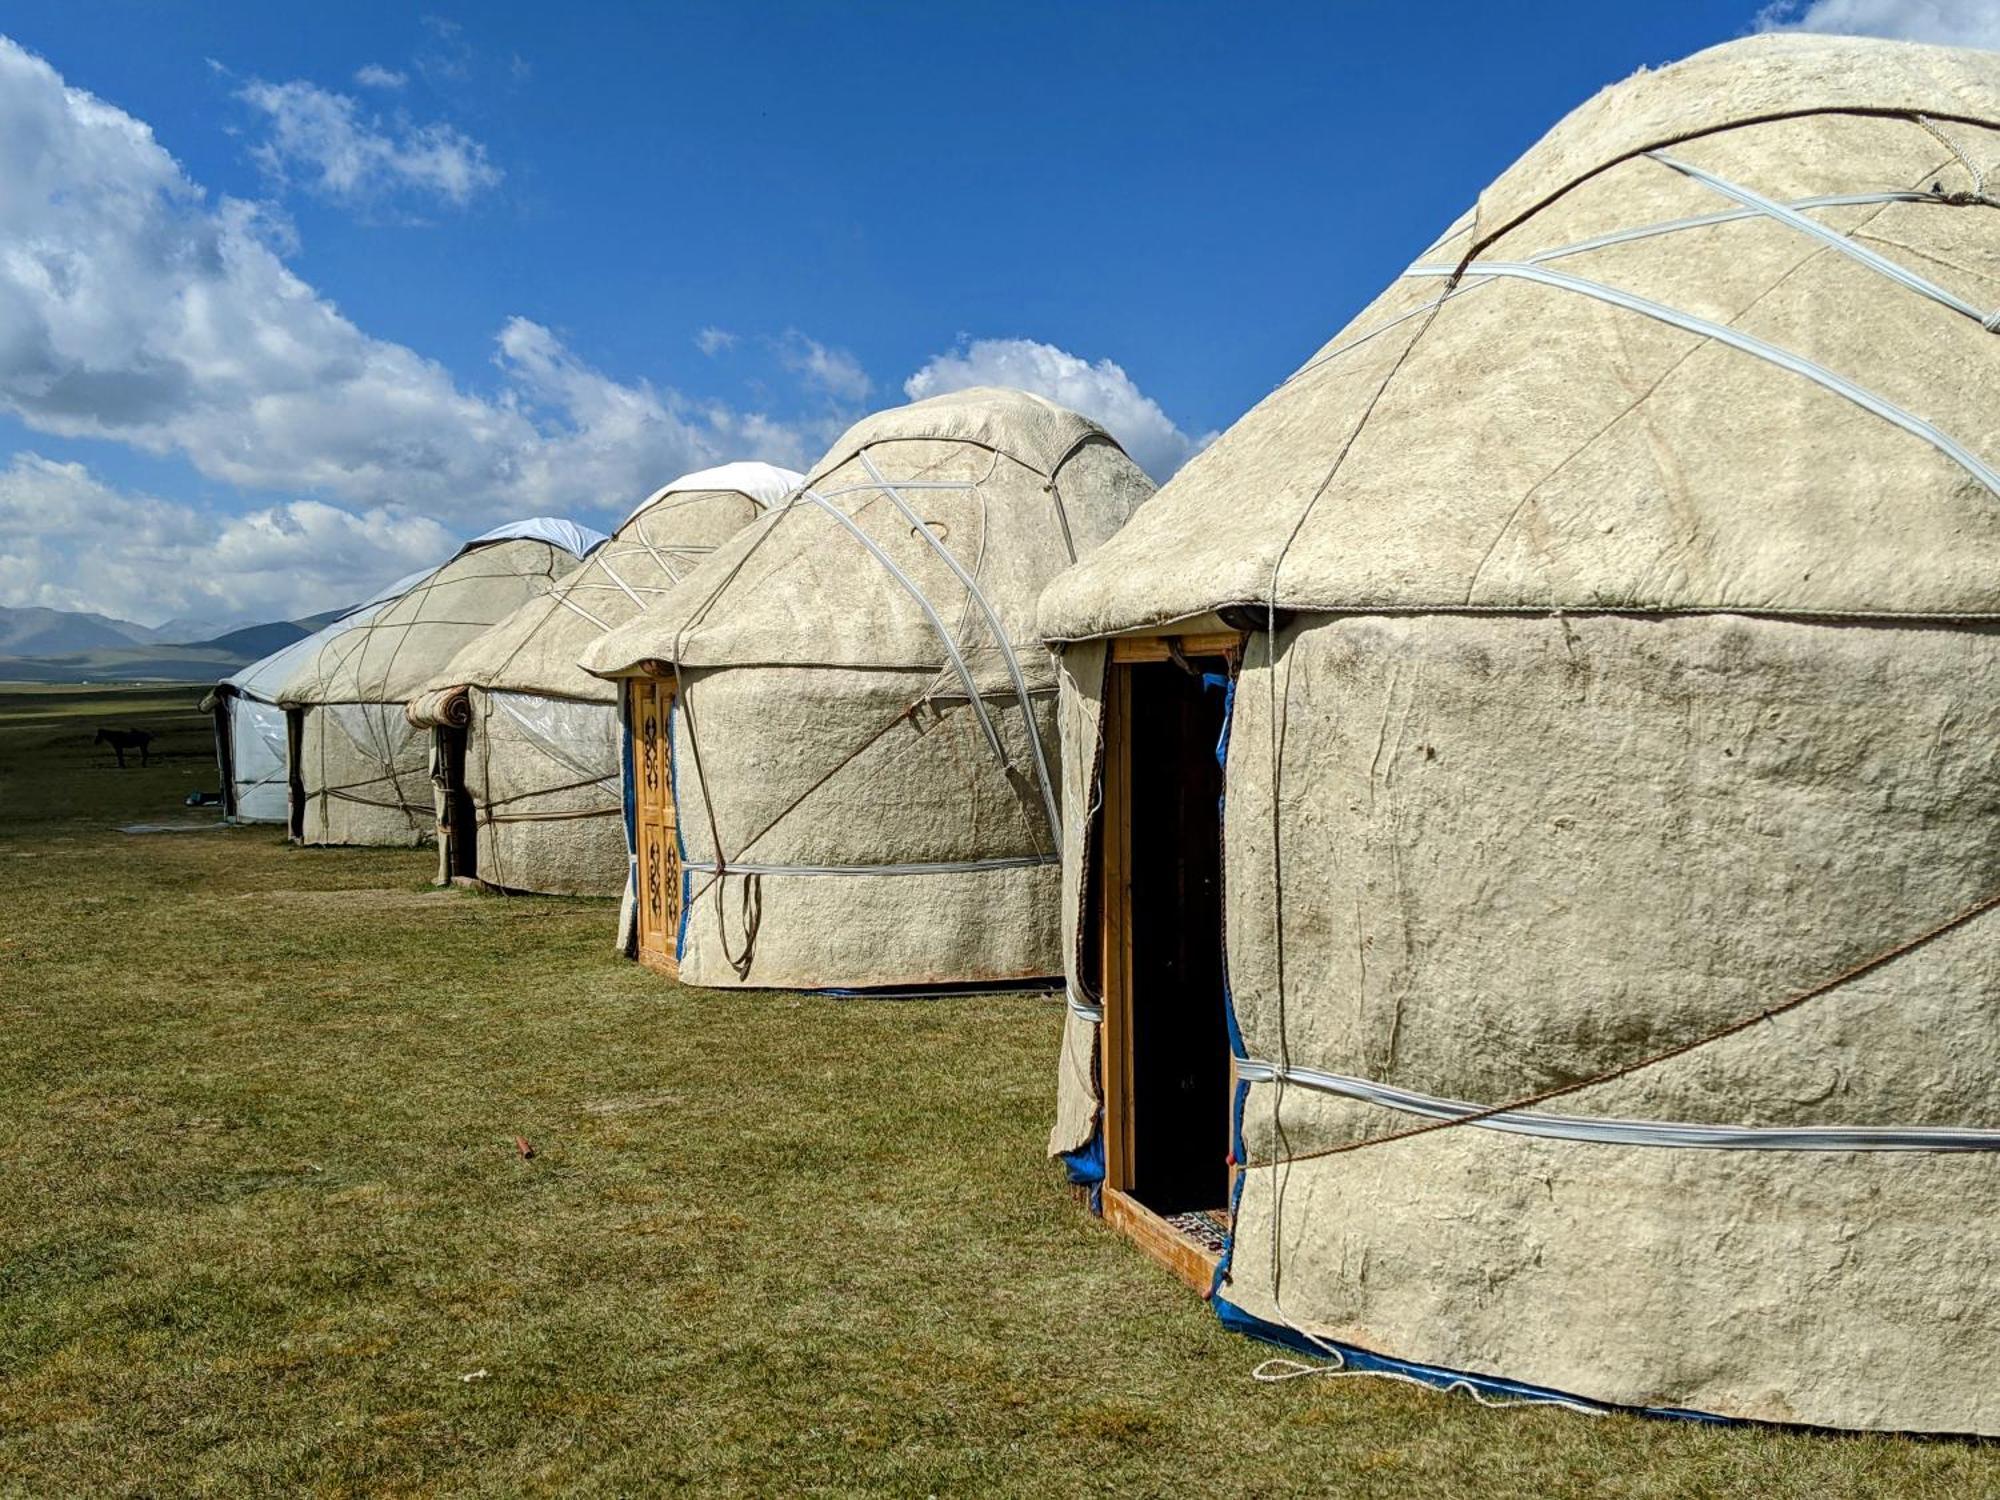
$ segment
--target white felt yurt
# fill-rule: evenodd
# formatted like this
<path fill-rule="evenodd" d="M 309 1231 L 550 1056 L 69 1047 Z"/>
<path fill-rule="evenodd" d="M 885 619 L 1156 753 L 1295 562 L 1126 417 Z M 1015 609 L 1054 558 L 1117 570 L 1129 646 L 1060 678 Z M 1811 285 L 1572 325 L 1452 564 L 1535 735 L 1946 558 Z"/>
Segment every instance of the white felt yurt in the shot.
<path fill-rule="evenodd" d="M 286 823 L 289 815 L 290 785 L 286 714 L 275 697 L 294 672 L 340 633 L 361 626 L 425 575 L 420 571 L 400 580 L 313 632 L 223 679 L 202 701 L 199 708 L 213 717 L 225 820 L 240 823 Z"/>
<path fill-rule="evenodd" d="M 433 837 L 434 819 L 428 736 L 409 726 L 404 710 L 409 699 L 467 642 L 574 570 L 602 534 L 560 518 L 535 518 L 495 528 L 467 543 L 448 561 L 423 575 L 351 627 L 332 632 L 314 649 L 301 654 L 275 697 L 287 716 L 291 834 L 304 844 L 417 844 Z"/>
<path fill-rule="evenodd" d="M 2000 1434 L 2000 472 L 2000 54 L 1790 34 L 1736 42 L 1613 86 L 1558 124 L 1366 310 L 1042 598 L 1041 631 L 1062 650 L 1071 990 L 1052 1149 L 1101 1186 L 1104 1209 L 1208 1288 L 1228 1320 L 1322 1355 L 1530 1396 L 1846 1427 Z"/>
<path fill-rule="evenodd" d="M 637 855 L 633 944 L 640 959 L 697 985 L 856 988 L 995 983 L 1055 975 L 1062 966 L 1056 937 L 1059 833 L 1053 665 L 1034 635 L 1035 600 L 1049 577 L 1102 544 L 1153 491 L 1149 479 L 1098 426 L 1040 397 L 978 388 L 868 416 L 839 440 L 790 501 L 733 538 L 660 602 L 587 648 L 583 665 L 626 686 L 628 808 Z"/>
<path fill-rule="evenodd" d="M 629 862 L 623 814 L 618 690 L 577 664 L 583 649 L 663 596 L 716 548 L 790 493 L 804 476 L 768 464 L 739 461 L 690 474 L 656 491 L 573 572 L 466 645 L 408 706 L 410 723 L 433 734 L 441 880 L 464 876 L 506 890 L 613 896 L 626 890 Z"/>

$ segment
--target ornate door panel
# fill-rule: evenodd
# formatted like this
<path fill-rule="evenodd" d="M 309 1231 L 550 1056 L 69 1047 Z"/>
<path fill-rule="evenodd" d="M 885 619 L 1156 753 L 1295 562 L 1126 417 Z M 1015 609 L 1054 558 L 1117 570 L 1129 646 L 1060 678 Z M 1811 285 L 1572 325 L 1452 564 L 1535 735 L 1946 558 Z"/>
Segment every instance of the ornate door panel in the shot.
<path fill-rule="evenodd" d="M 681 873 L 672 796 L 670 718 L 675 685 L 669 680 L 639 677 L 628 680 L 634 778 L 638 959 L 649 967 L 672 976 L 677 973 L 677 943 L 681 904 Z"/>

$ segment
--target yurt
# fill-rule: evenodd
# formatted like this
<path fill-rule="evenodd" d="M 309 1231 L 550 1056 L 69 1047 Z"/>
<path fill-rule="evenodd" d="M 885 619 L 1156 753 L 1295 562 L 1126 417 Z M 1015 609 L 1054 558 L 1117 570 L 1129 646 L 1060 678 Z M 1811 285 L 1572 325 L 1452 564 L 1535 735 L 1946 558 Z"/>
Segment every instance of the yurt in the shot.
<path fill-rule="evenodd" d="M 290 836 L 304 844 L 416 845 L 433 836 L 434 820 L 428 737 L 411 728 L 404 715 L 406 702 L 467 642 L 571 572 L 603 535 L 568 520 L 542 517 L 504 525 L 477 537 L 354 627 L 337 631 L 300 659 L 275 696 L 287 716 Z"/>
<path fill-rule="evenodd" d="M 1732 43 L 1609 88 L 1561 122 L 1375 302 L 1042 597 L 1040 630 L 1061 652 L 1070 1010 L 1051 1149 L 1099 1187 L 1104 1214 L 1209 1292 L 1226 1320 L 1307 1351 L 1309 1366 L 1384 1369 L 1517 1397 L 1854 1428 L 2000 1435 L 2000 473 L 2000 54 L 1785 34 Z"/>
<path fill-rule="evenodd" d="M 420 572 L 401 579 L 321 628 L 223 679 L 202 701 L 199 708 L 213 717 L 224 819 L 233 823 L 286 823 L 291 799 L 286 715 L 275 696 L 301 664 L 321 651 L 335 636 L 362 625 L 425 576 Z"/>
<path fill-rule="evenodd" d="M 1060 831 L 1053 663 L 1035 636 L 1035 600 L 1050 577 L 1100 546 L 1152 492 L 1152 483 L 1099 426 L 1042 399 L 1016 391 L 975 388 L 875 414 L 846 432 L 787 503 L 726 543 L 663 599 L 588 647 L 583 665 L 622 684 L 626 712 L 628 817 L 638 861 L 631 952 L 694 985 L 855 989 L 918 989 L 1052 977 L 1062 970 L 1057 934 Z"/>
<path fill-rule="evenodd" d="M 627 888 L 628 854 L 622 816 L 622 758 L 617 689 L 577 665 L 582 649 L 659 598 L 719 545 L 784 498 L 804 476 L 766 463 L 738 462 L 693 473 L 657 490 L 573 572 L 471 641 L 407 708 L 410 723 L 432 734 L 441 882 L 459 876 L 508 890 L 616 896 Z"/>

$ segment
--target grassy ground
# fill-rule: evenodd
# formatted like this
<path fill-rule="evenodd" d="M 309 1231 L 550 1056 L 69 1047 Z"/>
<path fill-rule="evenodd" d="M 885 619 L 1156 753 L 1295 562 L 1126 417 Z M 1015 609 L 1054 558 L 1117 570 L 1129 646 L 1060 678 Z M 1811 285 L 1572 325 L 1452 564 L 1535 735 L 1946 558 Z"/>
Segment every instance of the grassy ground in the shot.
<path fill-rule="evenodd" d="M 2000 1491 L 2000 1449 L 1956 1442 L 1817 1435 L 1503 1410 L 1367 1379 L 1254 1384 L 1248 1373 L 1268 1350 L 1221 1332 L 1200 1303 L 1081 1211 L 1042 1158 L 1060 1009 L 1041 997 L 877 1003 L 676 990 L 612 955 L 606 904 L 431 891 L 429 855 L 412 851 L 289 851 L 275 829 L 121 835 L 116 823 L 191 819 L 180 798 L 213 782 L 206 727 L 182 691 L 0 690 L 0 1489 L 28 1494 L 581 1492 L 1310 1493 L 1434 1500 L 1476 1496 L 1962 1496 Z M 123 774 L 87 742 L 97 724 L 154 728 L 166 758 Z"/>

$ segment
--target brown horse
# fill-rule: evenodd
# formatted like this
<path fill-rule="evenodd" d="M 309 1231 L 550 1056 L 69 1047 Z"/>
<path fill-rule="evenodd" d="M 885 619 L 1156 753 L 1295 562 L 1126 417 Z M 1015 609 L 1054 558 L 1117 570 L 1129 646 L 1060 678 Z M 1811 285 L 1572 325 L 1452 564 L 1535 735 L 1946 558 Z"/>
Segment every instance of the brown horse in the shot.
<path fill-rule="evenodd" d="M 125 752 L 129 749 L 137 749 L 141 756 L 142 767 L 150 764 L 149 749 L 153 737 L 148 731 L 131 729 L 121 730 L 98 729 L 92 744 L 108 744 L 113 748 L 119 768 L 126 768 Z"/>

